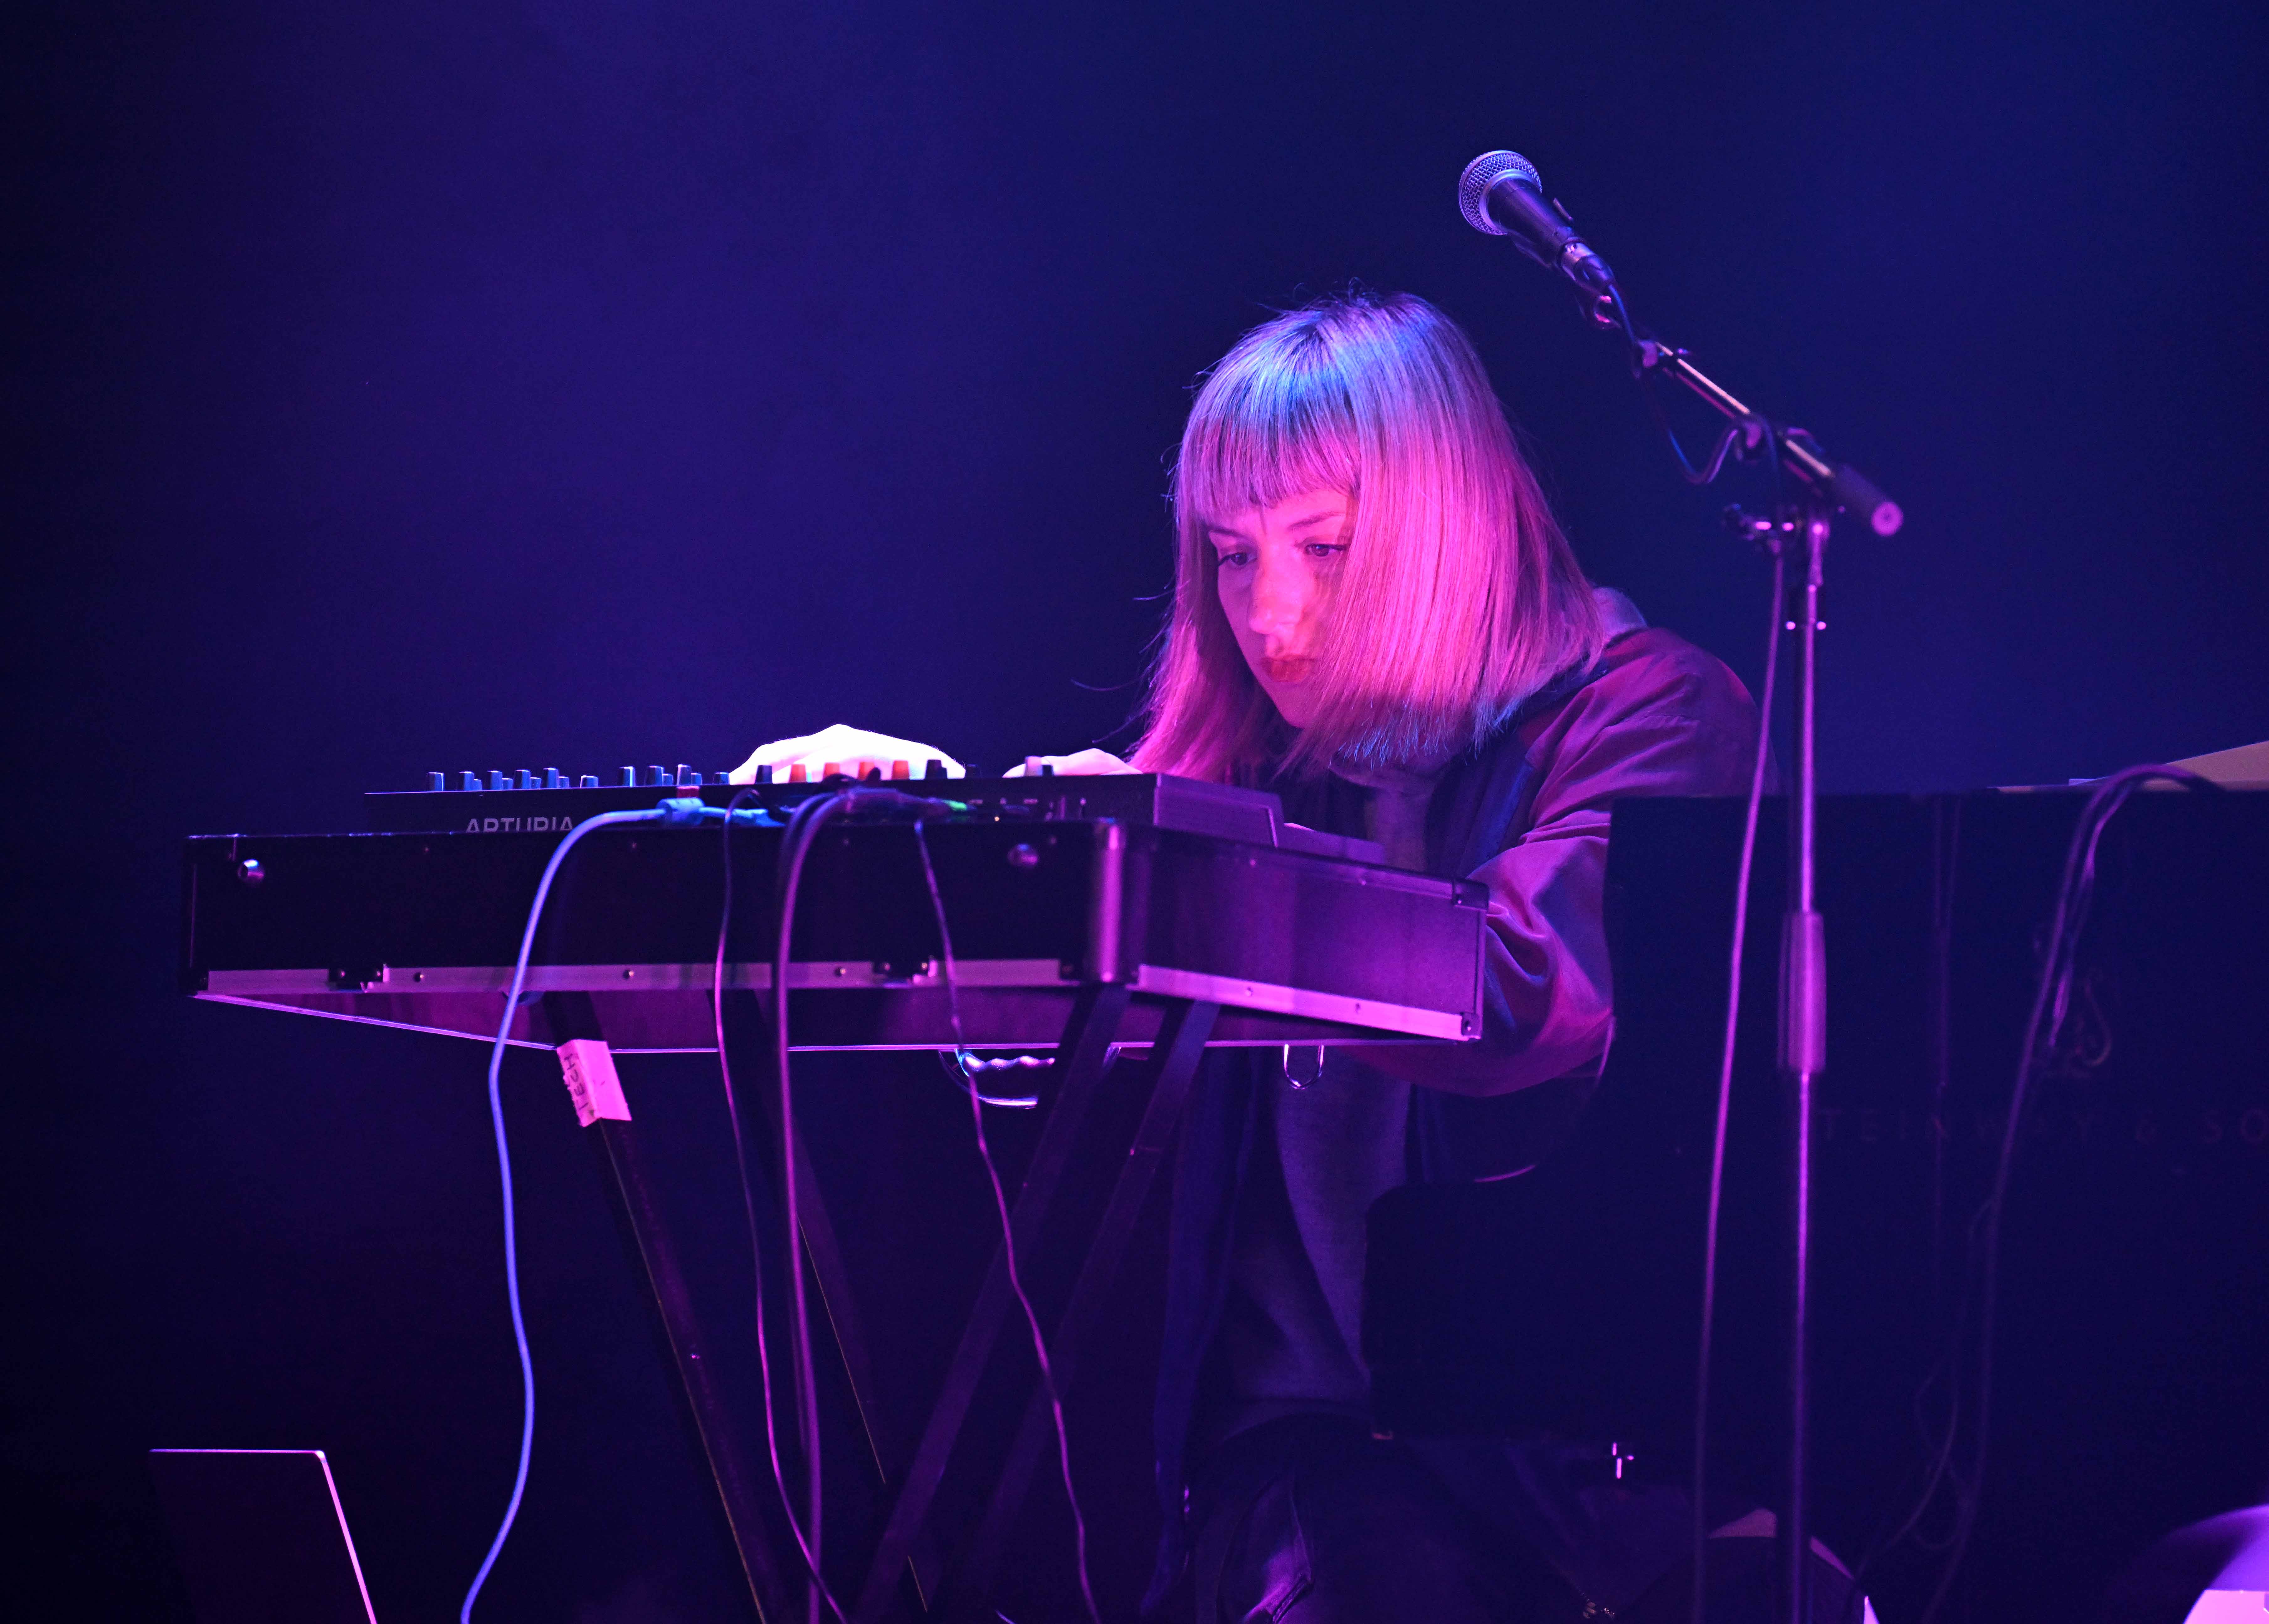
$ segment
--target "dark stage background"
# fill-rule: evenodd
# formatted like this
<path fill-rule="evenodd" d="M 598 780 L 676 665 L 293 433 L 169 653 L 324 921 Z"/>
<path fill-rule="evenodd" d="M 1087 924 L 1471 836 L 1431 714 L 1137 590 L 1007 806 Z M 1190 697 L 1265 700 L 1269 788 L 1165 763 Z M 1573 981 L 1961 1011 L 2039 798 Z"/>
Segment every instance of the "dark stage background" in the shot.
<path fill-rule="evenodd" d="M 1163 473 L 1194 373 L 1268 310 L 1354 278 L 1430 295 L 1469 327 L 1529 435 L 1587 568 L 1755 680 L 1764 574 L 1667 467 L 1614 352 L 1525 260 L 1460 223 L 1452 184 L 1478 150 L 1529 153 L 1652 321 L 1737 392 L 1814 430 L 1906 505 L 1896 539 L 1842 538 L 1831 556 L 1822 766 L 1831 789 L 1906 789 L 2060 779 L 2269 736 L 2269 575 L 2261 564 L 2262 55 L 2252 7 L 2189 5 L 1136 7 L 529 4 L 22 4 L 6 16 L 9 757 L 29 776 L 10 803 L 6 1467 L 12 1578 L 86 1616 L 186 1617 L 138 1457 L 151 1444 L 313 1445 L 330 1451 L 383 1620 L 450 1617 L 507 1488 L 518 1411 L 477 1047 L 192 1005 L 174 993 L 176 838 L 191 831 L 350 828 L 363 788 L 415 786 L 427 769 L 736 762 L 756 742 L 846 719 L 992 762 L 1108 739 L 1127 717 L 1168 574 Z M 555 1069 L 517 1057 L 509 1074 L 541 1399 L 532 1492 L 482 1616 L 610 1620 L 726 1616 L 728 1572 Z M 911 1390 L 984 1229 L 964 1131 L 933 1076 L 817 1067 L 809 1107 L 891 1284 Z M 1147 1542 L 1143 1362 L 1155 1263 L 1138 1268 L 1124 1335 L 1077 1408 L 1108 1595 L 1122 1612 Z M 688 1059 L 632 1069 L 632 1099 L 680 1148 L 689 1204 L 723 1214 L 709 1069 Z M 1982 1583 L 2015 1585 L 2032 1564 L 2123 1560 L 2069 1530 L 2073 1550 L 1989 1542 L 1973 1559 Z M 2109 1458 L 2180 1480 L 2147 1428 L 2102 1420 Z M 1061 1607 L 1055 1549 L 1035 1567 L 1033 1618 Z"/>

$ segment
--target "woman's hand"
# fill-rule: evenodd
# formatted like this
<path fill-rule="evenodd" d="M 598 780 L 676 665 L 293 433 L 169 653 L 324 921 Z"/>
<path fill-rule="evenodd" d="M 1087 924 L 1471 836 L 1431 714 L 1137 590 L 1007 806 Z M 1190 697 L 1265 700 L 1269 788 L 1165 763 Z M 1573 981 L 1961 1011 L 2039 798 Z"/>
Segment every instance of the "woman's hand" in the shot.
<path fill-rule="evenodd" d="M 1005 777 L 1020 777 L 1031 772 L 1037 776 L 1039 766 L 1050 767 L 1056 775 L 1100 775 L 1133 773 L 1136 770 L 1120 757 L 1098 749 L 1089 749 L 1063 756 L 1040 756 L 1027 757 L 1024 763 L 1010 769 Z"/>
<path fill-rule="evenodd" d="M 895 764 L 904 762 L 910 775 L 920 779 L 929 760 L 942 761 L 950 778 L 965 777 L 963 765 L 937 748 L 838 723 L 809 735 L 776 741 L 760 747 L 728 775 L 735 784 L 753 784 L 758 766 L 772 766 L 775 781 L 787 781 L 793 767 L 803 767 L 807 779 L 815 781 L 833 771 L 861 779 L 871 769 L 890 779 Z"/>
<path fill-rule="evenodd" d="M 733 784 L 754 783 L 758 767 L 771 766 L 775 781 L 787 781 L 792 768 L 802 766 L 809 780 L 817 781 L 831 771 L 859 779 L 872 768 L 889 779 L 896 763 L 905 762 L 910 775 L 918 779 L 931 759 L 943 762 L 949 777 L 966 777 L 964 765 L 934 746 L 838 724 L 811 734 L 772 742 L 758 748 L 728 776 Z M 1088 749 L 1067 755 L 1031 757 L 1005 775 L 1017 778 L 1045 765 L 1061 776 L 1132 773 L 1135 770 L 1117 756 L 1098 749 Z"/>

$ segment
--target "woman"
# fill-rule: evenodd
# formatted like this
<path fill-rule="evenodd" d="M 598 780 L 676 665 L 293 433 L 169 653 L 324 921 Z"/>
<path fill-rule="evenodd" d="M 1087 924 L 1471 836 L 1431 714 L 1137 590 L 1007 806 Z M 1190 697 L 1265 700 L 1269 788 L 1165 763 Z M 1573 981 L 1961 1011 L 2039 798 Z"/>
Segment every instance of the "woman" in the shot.
<path fill-rule="evenodd" d="M 1393 864 L 1479 878 L 1491 892 L 1486 1030 L 1473 1045 L 1334 1050 L 1296 1081 L 1273 1052 L 1217 1052 L 1195 1094 L 1180 1151 L 1156 1442 L 1167 1536 L 1149 1605 L 1189 1594 L 1200 1619 L 1496 1620 L 1585 1600 L 1622 1608 L 1663 1570 L 1608 1573 L 1583 1550 L 1504 1538 L 1506 1523 L 1459 1495 L 1423 1451 L 1383 1437 L 1362 1334 L 1367 1215 L 1389 1191 L 1501 1177 L 1544 1154 L 1539 1123 L 1571 1118 L 1596 1074 L 1611 1025 L 1601 895 L 1610 803 L 1619 795 L 1741 792 L 1758 720 L 1748 694 L 1722 663 L 1642 620 L 1626 598 L 1588 586 L 1551 515 L 1469 341 L 1438 309 L 1409 295 L 1348 294 L 1282 315 L 1245 336 L 1197 394 L 1172 479 L 1179 550 L 1175 600 L 1131 768 L 1276 789 L 1298 821 L 1380 841 Z M 761 749 L 748 764 L 905 759 L 937 751 L 832 729 Z M 1116 757 L 1093 751 L 1050 759 L 1059 771 L 1128 771 Z M 1509 1096 L 1573 1100 L 1568 1110 L 1531 1111 Z"/>

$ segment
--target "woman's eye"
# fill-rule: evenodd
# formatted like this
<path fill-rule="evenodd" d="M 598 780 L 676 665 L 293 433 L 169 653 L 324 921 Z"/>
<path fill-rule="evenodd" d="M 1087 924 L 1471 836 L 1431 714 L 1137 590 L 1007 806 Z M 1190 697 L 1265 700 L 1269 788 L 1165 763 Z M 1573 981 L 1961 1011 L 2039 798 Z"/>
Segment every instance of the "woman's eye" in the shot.
<path fill-rule="evenodd" d="M 1238 550 L 1217 555 L 1217 564 L 1220 567 L 1231 568 L 1242 567 L 1252 561 L 1252 555 L 1249 551 Z"/>
<path fill-rule="evenodd" d="M 1319 560 L 1329 559 L 1345 552 L 1348 547 L 1345 543 L 1310 543 L 1305 544 L 1304 550 L 1310 557 Z"/>

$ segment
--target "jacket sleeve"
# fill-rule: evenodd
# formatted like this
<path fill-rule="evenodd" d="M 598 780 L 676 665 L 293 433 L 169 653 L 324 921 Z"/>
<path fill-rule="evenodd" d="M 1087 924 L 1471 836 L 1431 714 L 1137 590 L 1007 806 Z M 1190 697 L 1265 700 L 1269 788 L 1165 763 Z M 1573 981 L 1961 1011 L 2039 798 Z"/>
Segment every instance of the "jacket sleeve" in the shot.
<path fill-rule="evenodd" d="M 1612 1027 L 1612 985 L 1602 916 L 1611 803 L 1622 796 L 1746 794 L 1757 727 L 1755 705 L 1732 671 L 1701 651 L 1674 639 L 1669 648 L 1643 653 L 1586 686 L 1548 718 L 1527 749 L 1534 794 L 1525 828 L 1511 845 L 1473 873 L 1489 890 L 1483 1035 L 1475 1042 L 1453 1045 L 1382 1045 L 1356 1051 L 1365 1063 L 1412 1082 L 1464 1095 L 1511 1093 L 1589 1066 L 1603 1055 Z"/>

